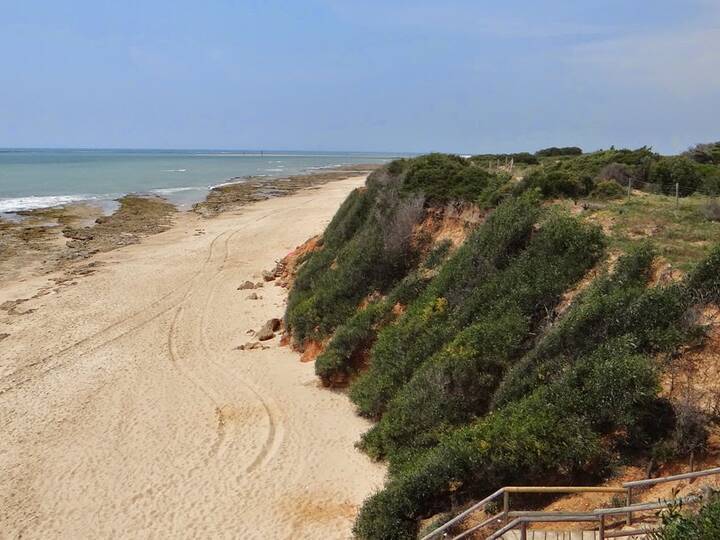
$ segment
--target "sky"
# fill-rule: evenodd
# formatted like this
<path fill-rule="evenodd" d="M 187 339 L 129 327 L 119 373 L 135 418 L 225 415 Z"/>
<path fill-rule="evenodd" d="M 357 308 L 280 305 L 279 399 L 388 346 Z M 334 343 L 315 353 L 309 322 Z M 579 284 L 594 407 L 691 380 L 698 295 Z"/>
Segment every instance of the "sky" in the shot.
<path fill-rule="evenodd" d="M 663 153 L 678 152 L 697 142 L 720 140 L 720 0 L 503 0 L 406 0 L 200 1 L 0 0 L 0 147 L 199 148 L 481 153 L 533 150 L 549 146 L 579 145 L 587 150 L 648 145 Z"/>

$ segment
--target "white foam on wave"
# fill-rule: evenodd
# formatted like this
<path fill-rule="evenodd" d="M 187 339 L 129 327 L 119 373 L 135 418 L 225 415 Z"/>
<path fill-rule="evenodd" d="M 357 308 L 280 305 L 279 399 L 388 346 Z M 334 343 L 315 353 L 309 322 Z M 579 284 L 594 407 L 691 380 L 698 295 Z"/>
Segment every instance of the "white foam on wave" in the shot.
<path fill-rule="evenodd" d="M 12 212 L 60 206 L 77 202 L 86 201 L 90 201 L 113 198 L 110 196 L 102 196 L 81 194 L 75 195 L 37 196 L 30 196 L 0 199 L 0 212 Z"/>
<path fill-rule="evenodd" d="M 209 188 L 205 186 L 185 186 L 187 187 L 167 188 L 158 188 L 150 190 L 153 193 L 166 195 L 164 194 L 170 194 L 188 191 L 192 191 L 205 190 Z"/>
<path fill-rule="evenodd" d="M 187 169 L 169 169 L 168 170 L 164 170 L 161 172 L 187 172 Z"/>
<path fill-rule="evenodd" d="M 305 170 L 320 170 L 333 169 L 341 167 L 347 165 L 352 165 L 349 163 L 343 163 L 339 164 L 335 164 L 319 166 L 314 166 L 306 167 Z"/>
<path fill-rule="evenodd" d="M 282 172 L 285 170 L 284 167 L 280 167 L 278 168 L 270 168 L 264 170 L 267 172 Z"/>

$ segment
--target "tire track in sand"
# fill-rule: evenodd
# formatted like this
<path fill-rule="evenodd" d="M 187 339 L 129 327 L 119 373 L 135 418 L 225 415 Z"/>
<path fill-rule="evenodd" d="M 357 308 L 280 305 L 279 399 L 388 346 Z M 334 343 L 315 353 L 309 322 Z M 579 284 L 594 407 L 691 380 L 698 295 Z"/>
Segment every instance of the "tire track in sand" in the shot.
<path fill-rule="evenodd" d="M 225 231 L 216 236 L 209 245 L 208 254 L 201 267 L 187 280 L 182 283 L 180 287 L 184 292 L 176 289 L 167 293 L 144 307 L 98 331 L 64 348 L 25 365 L 2 378 L 0 382 L 0 396 L 16 389 L 27 383 L 38 379 L 66 365 L 73 357 L 67 359 L 42 370 L 45 364 L 51 360 L 65 357 L 79 349 L 75 356 L 80 356 L 88 354 L 121 338 L 155 320 L 183 302 L 192 288 L 192 283 L 198 279 L 212 259 L 216 242 L 223 236 L 228 235 L 229 231 Z M 172 301 L 177 296 L 181 296 L 180 301 Z"/>
<path fill-rule="evenodd" d="M 283 435 L 283 423 L 281 414 L 273 410 L 278 408 L 276 403 L 265 398 L 267 391 L 257 386 L 245 378 L 239 377 L 234 381 L 238 382 L 251 392 L 260 403 L 268 421 L 268 433 L 260 451 L 246 468 L 244 473 L 248 474 L 268 461 L 281 442 Z M 215 359 L 216 352 L 209 339 L 207 333 L 208 328 L 207 320 L 219 286 L 224 268 L 224 263 L 214 278 L 200 318 L 201 342 L 202 348 L 210 362 L 219 372 L 222 377 L 224 369 Z M 225 440 L 227 423 L 222 409 L 217 409 L 219 441 Z M 216 456 L 220 448 L 220 442 L 214 449 Z M 227 238 L 226 246 L 232 238 Z"/>

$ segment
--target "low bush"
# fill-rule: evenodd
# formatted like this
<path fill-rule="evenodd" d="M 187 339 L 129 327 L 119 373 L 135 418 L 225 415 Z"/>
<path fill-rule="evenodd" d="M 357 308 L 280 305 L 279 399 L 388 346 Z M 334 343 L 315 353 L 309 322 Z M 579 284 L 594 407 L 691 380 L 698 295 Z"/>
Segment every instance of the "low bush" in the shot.
<path fill-rule="evenodd" d="M 685 315 L 692 298 L 685 285 L 646 288 L 654 253 L 648 245 L 641 245 L 619 260 L 613 273 L 601 276 L 585 291 L 578 296 L 568 311 L 507 374 L 499 386 L 493 398 L 493 406 L 497 407 L 521 398 L 541 386 L 556 379 L 558 375 L 571 366 L 577 357 L 588 352 L 605 340 L 622 338 L 633 344 L 634 350 L 640 354 L 671 350 L 687 339 L 695 329 L 688 326 Z"/>
<path fill-rule="evenodd" d="M 408 269 L 414 266 L 416 256 L 410 247 L 410 232 L 422 213 L 422 199 L 417 197 L 400 197 L 399 182 L 382 169 L 370 176 L 367 189 L 354 191 L 343 204 L 329 225 L 323 237 L 322 249 L 314 253 L 300 266 L 294 286 L 289 297 L 286 315 L 286 324 L 298 345 L 309 339 L 322 340 L 353 315 L 360 301 L 372 291 L 386 291 L 407 273 Z"/>
<path fill-rule="evenodd" d="M 483 281 L 504 267 L 524 249 L 540 213 L 539 201 L 531 194 L 503 203 L 466 241 L 449 259 L 421 296 L 409 306 L 407 311 L 396 323 L 382 330 L 370 354 L 370 368 L 356 380 L 351 389 L 351 397 L 363 416 L 378 417 L 399 387 L 405 384 L 417 367 L 459 331 L 453 319 L 457 310 L 465 304 L 468 297 Z"/>
<path fill-rule="evenodd" d="M 518 152 L 520 153 L 500 154 L 483 154 L 475 155 L 470 158 L 471 161 L 485 167 L 493 167 L 499 162 L 501 165 L 511 161 L 516 165 L 535 165 L 539 163 L 538 157 L 528 152 Z"/>
<path fill-rule="evenodd" d="M 720 496 L 714 492 L 697 513 L 683 512 L 681 506 L 673 505 L 661 513 L 662 524 L 659 530 L 650 534 L 650 538 L 654 540 L 714 540 L 720 537 Z"/>
<path fill-rule="evenodd" d="M 663 193 L 668 194 L 674 194 L 676 184 L 679 184 L 679 192 L 681 196 L 686 196 L 692 193 L 701 185 L 702 177 L 696 164 L 691 160 L 685 157 L 679 156 L 664 157 L 653 164 L 650 170 L 650 182 L 658 184 Z"/>
<path fill-rule="evenodd" d="M 536 169 L 530 172 L 525 178 L 522 185 L 524 189 L 537 189 L 546 198 L 555 198 L 562 197 L 577 198 L 587 194 L 588 188 L 588 183 L 575 176 L 569 171 L 559 166 L 553 166 Z"/>
<path fill-rule="evenodd" d="M 607 200 L 620 198 L 625 195 L 625 190 L 617 181 L 611 180 L 602 180 L 597 183 L 590 195 L 593 198 L 603 200 Z"/>
<path fill-rule="evenodd" d="M 718 202 L 717 198 L 713 198 L 702 206 L 702 212 L 705 219 L 712 221 L 720 221 L 720 202 Z"/>
<path fill-rule="evenodd" d="M 476 201 L 495 176 L 487 170 L 474 164 L 469 160 L 453 155 L 435 153 L 418 157 L 409 161 L 404 173 L 403 190 L 410 193 L 420 193 L 432 201 L 441 202 L 455 200 Z"/>
<path fill-rule="evenodd" d="M 717 244 L 711 251 L 705 259 L 695 266 L 688 279 L 688 286 L 694 302 L 701 303 L 711 303 L 720 304 L 720 244 Z"/>
<path fill-rule="evenodd" d="M 486 412 L 490 399 L 506 368 L 513 361 L 521 346 L 543 318 L 553 310 L 561 294 L 581 277 L 597 260 L 602 251 L 602 237 L 597 228 L 587 226 L 578 220 L 561 214 L 552 214 L 540 226 L 524 251 L 505 267 L 478 285 L 457 308 L 453 317 L 455 327 L 463 329 L 436 354 L 425 361 L 391 401 L 379 424 L 366 435 L 364 448 L 375 457 L 391 452 L 403 451 L 405 447 L 417 447 L 435 444 L 440 433 Z"/>
<path fill-rule="evenodd" d="M 574 156 L 581 155 L 583 152 L 581 148 L 577 147 L 550 147 L 544 149 L 538 150 L 534 155 L 542 157 L 567 156 Z"/>
<path fill-rule="evenodd" d="M 707 164 L 713 164 L 720 165 L 720 142 L 716 142 L 712 143 L 704 143 L 698 144 L 688 149 L 683 155 L 698 163 Z"/>
<path fill-rule="evenodd" d="M 414 538 L 418 519 L 448 506 L 450 498 L 457 500 L 486 496 L 503 485 L 516 481 L 521 470 L 523 483 L 568 482 L 589 471 L 600 472 L 608 458 L 600 439 L 626 430 L 648 403 L 652 403 L 658 387 L 655 371 L 646 357 L 629 354 L 622 345 L 612 344 L 582 361 L 554 385 L 539 389 L 529 396 L 490 414 L 468 426 L 459 428 L 446 435 L 437 446 L 421 455 L 397 471 L 384 490 L 367 500 L 356 521 L 355 532 L 362 539 L 379 539 Z M 616 382 L 612 385 L 606 384 L 609 376 Z"/>
<path fill-rule="evenodd" d="M 633 170 L 627 165 L 620 163 L 610 163 L 601 169 L 598 175 L 598 179 L 601 183 L 604 181 L 612 181 L 622 186 L 627 186 L 629 182 L 634 176 Z"/>

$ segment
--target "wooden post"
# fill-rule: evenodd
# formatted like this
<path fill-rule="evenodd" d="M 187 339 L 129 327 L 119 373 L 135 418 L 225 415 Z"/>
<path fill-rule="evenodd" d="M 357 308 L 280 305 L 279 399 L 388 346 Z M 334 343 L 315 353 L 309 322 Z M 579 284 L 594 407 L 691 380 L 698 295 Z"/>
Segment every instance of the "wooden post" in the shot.
<path fill-rule="evenodd" d="M 629 198 L 631 196 L 632 184 L 632 179 L 631 177 L 628 181 L 627 197 Z"/>
<path fill-rule="evenodd" d="M 676 182 L 675 187 L 676 209 L 677 208 L 679 208 L 679 183 Z"/>
<path fill-rule="evenodd" d="M 601 514 L 600 518 L 599 527 L 599 540 L 605 540 L 605 516 Z"/>
<path fill-rule="evenodd" d="M 509 521 L 509 511 L 510 507 L 509 498 L 509 492 L 505 491 L 503 495 L 503 508 L 504 522 L 507 524 Z"/>
<path fill-rule="evenodd" d="M 627 488 L 626 499 L 626 506 L 631 506 L 632 504 L 632 488 Z M 631 525 L 632 521 L 632 513 L 630 510 L 627 514 L 626 519 L 626 523 L 627 525 Z"/>
<path fill-rule="evenodd" d="M 527 540 L 527 522 L 523 521 L 524 522 L 521 522 L 520 536 L 520 540 Z"/>

